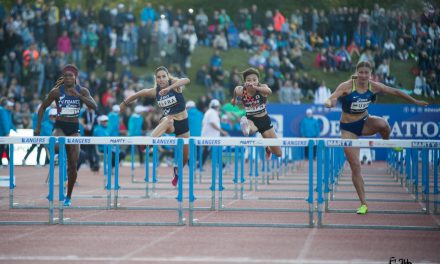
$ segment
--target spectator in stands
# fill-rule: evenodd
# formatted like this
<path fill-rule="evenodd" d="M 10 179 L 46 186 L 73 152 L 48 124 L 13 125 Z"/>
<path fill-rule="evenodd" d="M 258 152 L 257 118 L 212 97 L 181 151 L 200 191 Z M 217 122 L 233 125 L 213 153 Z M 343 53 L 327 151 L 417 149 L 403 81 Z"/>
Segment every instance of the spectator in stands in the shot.
<path fill-rule="evenodd" d="M 253 42 L 251 36 L 248 31 L 248 30 L 245 29 L 239 33 L 239 47 L 249 52 L 251 51 L 253 46 Z"/>
<path fill-rule="evenodd" d="M 221 102 L 225 102 L 225 96 L 224 87 L 220 85 L 220 83 L 216 81 L 212 84 L 214 85 L 211 87 L 212 98 L 215 99 L 219 100 Z"/>
<path fill-rule="evenodd" d="M 220 33 L 216 35 L 213 41 L 213 47 L 217 49 L 222 49 L 220 50 L 227 51 L 228 49 L 228 44 L 227 40 L 223 31 L 220 32 Z"/>
<path fill-rule="evenodd" d="M 295 81 L 293 85 L 292 92 L 292 104 L 301 104 L 301 101 L 304 97 L 302 92 L 297 81 Z"/>
<path fill-rule="evenodd" d="M 210 59 L 210 65 L 211 67 L 214 66 L 218 68 L 221 68 L 222 66 L 222 58 L 220 56 L 220 51 L 217 49 L 216 49 Z"/>
<path fill-rule="evenodd" d="M 431 94 L 433 98 L 438 95 L 440 95 L 440 91 L 439 86 L 440 84 L 439 84 L 437 75 L 435 71 L 431 71 L 427 78 L 427 84 L 431 89 Z"/>
<path fill-rule="evenodd" d="M 384 57 L 387 58 L 393 59 L 395 56 L 396 47 L 395 46 L 391 39 L 392 38 L 388 38 L 386 42 L 384 43 L 384 47 L 383 54 L 384 52 Z"/>
<path fill-rule="evenodd" d="M 348 71 L 351 69 L 352 63 L 351 57 L 347 50 L 346 50 L 344 45 L 341 45 L 340 49 L 337 52 L 336 50 L 335 56 L 336 66 L 338 70 L 347 71 Z"/>
<path fill-rule="evenodd" d="M 197 70 L 196 77 L 196 83 L 200 85 L 204 85 L 205 83 L 205 78 L 208 72 L 207 71 L 207 65 L 202 65 L 202 67 L 201 68 Z"/>
<path fill-rule="evenodd" d="M 331 94 L 331 93 L 330 89 L 326 87 L 326 85 L 325 81 L 322 81 L 320 85 L 316 91 L 315 92 L 314 99 L 314 103 L 317 104 L 324 104 L 328 97 L 329 98 Z"/>
<path fill-rule="evenodd" d="M 70 55 L 72 51 L 72 46 L 71 41 L 66 30 L 64 30 L 61 36 L 58 38 L 57 43 L 57 47 L 58 51 L 62 52 L 65 57 L 65 58 L 69 58 Z"/>
<path fill-rule="evenodd" d="M 299 45 L 297 43 L 293 49 L 291 49 L 290 56 L 291 61 L 294 65 L 296 68 L 304 70 L 305 69 L 304 65 L 301 60 L 302 56 L 303 56 L 302 51 Z"/>
<path fill-rule="evenodd" d="M 348 51 L 350 56 L 353 58 L 353 57 L 358 58 L 359 58 L 361 54 L 360 55 L 360 50 L 355 41 L 353 40 L 347 48 L 347 52 Z"/>
<path fill-rule="evenodd" d="M 408 48 L 405 43 L 403 38 L 399 38 L 396 49 L 397 57 L 399 59 L 402 61 L 404 61 L 408 60 L 409 55 Z"/>
<path fill-rule="evenodd" d="M 289 104 L 293 103 L 293 90 L 292 81 L 290 80 L 286 80 L 281 87 L 278 93 L 278 98 L 280 103 Z"/>
<path fill-rule="evenodd" d="M 426 80 L 426 76 L 425 78 L 424 73 L 422 70 L 420 70 L 419 75 L 415 78 L 414 89 L 414 93 L 417 95 L 422 95 L 422 93 L 424 97 L 428 97 L 430 96 L 434 97 L 434 94 L 432 94 L 432 91 Z"/>

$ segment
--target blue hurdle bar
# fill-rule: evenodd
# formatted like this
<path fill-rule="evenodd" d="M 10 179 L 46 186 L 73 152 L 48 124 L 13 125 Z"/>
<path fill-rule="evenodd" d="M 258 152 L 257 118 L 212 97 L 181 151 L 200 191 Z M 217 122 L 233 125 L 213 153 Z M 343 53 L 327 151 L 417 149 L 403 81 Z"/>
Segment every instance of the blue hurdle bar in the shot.
<path fill-rule="evenodd" d="M 54 147 L 56 142 L 56 138 L 52 137 L 27 137 L 22 138 L 16 137 L 1 137 L 2 142 L 9 145 L 9 178 L 8 182 L 9 190 L 9 209 L 48 209 L 48 221 L 0 221 L 0 225 L 30 225 L 53 224 L 55 219 L 53 214 L 54 210 L 53 204 L 54 190 Z M 28 144 L 25 142 L 29 142 L 31 138 L 32 140 L 36 140 L 41 144 L 48 144 L 49 145 L 48 149 L 50 158 L 49 172 L 48 177 L 48 193 L 46 197 L 48 201 L 48 206 L 38 206 L 22 205 L 18 205 L 14 203 L 14 191 L 16 187 L 15 177 L 14 158 L 14 144 Z"/>
<path fill-rule="evenodd" d="M 403 174 L 403 159 L 406 158 L 406 177 L 410 179 L 413 183 L 416 196 L 418 193 L 418 169 L 421 168 L 421 189 L 425 204 L 425 208 L 419 211 L 387 210 L 370 210 L 369 213 L 388 214 L 429 214 L 429 207 L 430 203 L 429 198 L 430 194 L 429 165 L 429 150 L 426 148 L 420 149 L 422 161 L 419 167 L 418 155 L 419 149 L 414 149 L 406 149 L 406 154 L 400 153 L 393 151 L 389 152 L 388 161 L 391 163 L 389 173 Z M 331 161 L 331 154 L 327 149 L 331 147 L 325 146 L 320 142 L 318 143 L 317 168 L 317 182 L 318 221 L 318 227 L 340 228 L 381 229 L 410 230 L 440 230 L 440 225 L 435 223 L 431 226 L 415 226 L 393 225 L 360 225 L 338 224 L 323 224 L 323 212 L 321 208 L 323 202 L 327 204 L 328 197 L 323 199 L 321 191 L 322 187 L 319 183 L 322 179 L 322 166 L 324 170 L 324 193 L 329 189 L 329 176 L 332 172 L 329 166 L 340 167 L 339 157 L 335 157 L 335 161 Z M 349 213 L 355 214 L 354 210 L 344 210 L 327 210 L 324 212 Z M 438 181 L 436 173 L 434 173 L 434 184 Z M 324 162 L 320 162 L 323 153 L 324 155 Z M 382 145 L 380 141 L 378 146 L 389 146 L 387 145 Z M 320 149 L 324 146 L 324 150 Z M 410 160 L 411 164 L 407 161 Z"/>

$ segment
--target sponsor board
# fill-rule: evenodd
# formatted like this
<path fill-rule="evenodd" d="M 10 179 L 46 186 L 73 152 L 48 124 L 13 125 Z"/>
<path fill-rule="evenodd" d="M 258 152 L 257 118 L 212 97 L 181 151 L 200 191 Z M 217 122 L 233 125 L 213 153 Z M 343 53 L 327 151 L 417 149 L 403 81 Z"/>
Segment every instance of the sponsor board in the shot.
<path fill-rule="evenodd" d="M 349 147 L 353 145 L 353 142 L 350 140 L 326 140 L 325 143 L 326 146 L 332 146 Z"/>
<path fill-rule="evenodd" d="M 176 145 L 177 143 L 177 139 L 173 138 L 166 138 L 168 139 L 163 138 L 157 139 L 153 138 L 152 140 L 152 144 L 155 145 Z"/>
<path fill-rule="evenodd" d="M 128 140 L 124 138 L 110 138 L 110 143 L 113 144 L 121 144 L 128 143 Z"/>
<path fill-rule="evenodd" d="M 26 138 L 21 138 L 21 142 L 23 143 L 36 144 L 41 144 L 45 143 L 46 140 L 44 138 L 32 137 L 27 138 L 25 137 Z"/>
<path fill-rule="evenodd" d="M 194 142 L 198 145 L 209 145 L 213 146 L 217 145 L 221 145 L 221 140 L 217 139 L 198 139 Z"/>
<path fill-rule="evenodd" d="M 411 147 L 416 148 L 440 148 L 440 142 L 436 142 L 420 141 L 415 141 L 411 142 Z"/>
<path fill-rule="evenodd" d="M 282 142 L 282 146 L 308 146 L 308 142 L 306 141 L 290 140 L 283 140 Z"/>
<path fill-rule="evenodd" d="M 391 128 L 390 139 L 427 139 L 440 140 L 440 116 L 437 114 L 440 113 L 440 105 L 431 105 L 427 107 L 419 107 L 408 104 L 373 104 L 368 107 L 369 114 L 381 117 L 388 121 Z M 313 110 L 314 117 L 320 122 L 320 137 L 340 137 L 340 122 L 341 108 L 337 107 L 328 110 L 320 105 L 310 104 L 293 105 L 281 104 L 267 104 L 268 112 L 273 116 L 281 115 L 284 124 L 283 137 L 300 137 L 300 123 L 306 116 L 306 110 L 309 108 Z"/>
<path fill-rule="evenodd" d="M 241 145 L 248 146 L 263 145 L 263 142 L 260 140 L 244 139 L 245 140 L 240 140 L 239 143 Z"/>
<path fill-rule="evenodd" d="M 66 140 L 66 144 L 91 144 L 91 139 L 89 138 L 79 138 L 81 137 L 75 138 L 71 138 L 67 137 Z"/>
<path fill-rule="evenodd" d="M 379 147 L 390 148 L 399 147 L 399 145 L 394 142 L 389 142 L 385 140 L 383 141 L 369 141 L 369 146 L 372 147 Z"/>

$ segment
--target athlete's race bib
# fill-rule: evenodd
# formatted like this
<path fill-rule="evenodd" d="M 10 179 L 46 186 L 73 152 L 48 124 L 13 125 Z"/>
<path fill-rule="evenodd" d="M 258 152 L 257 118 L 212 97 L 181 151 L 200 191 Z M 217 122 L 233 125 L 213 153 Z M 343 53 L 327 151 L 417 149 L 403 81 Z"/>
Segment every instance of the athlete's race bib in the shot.
<path fill-rule="evenodd" d="M 157 100 L 158 105 L 162 108 L 167 108 L 172 106 L 176 104 L 177 104 L 177 100 L 175 96 L 174 96 L 158 101 Z"/>
<path fill-rule="evenodd" d="M 61 109 L 60 116 L 71 117 L 75 117 L 79 115 L 80 109 L 75 107 L 76 108 L 65 107 Z"/>
<path fill-rule="evenodd" d="M 258 105 L 252 106 L 244 107 L 245 111 L 250 114 L 255 114 L 263 112 L 265 109 L 265 104 L 260 104 L 262 105 Z"/>
<path fill-rule="evenodd" d="M 353 102 L 351 105 L 351 110 L 356 111 L 362 111 L 368 108 L 368 107 L 371 102 L 372 101 L 367 101 L 363 102 Z"/>

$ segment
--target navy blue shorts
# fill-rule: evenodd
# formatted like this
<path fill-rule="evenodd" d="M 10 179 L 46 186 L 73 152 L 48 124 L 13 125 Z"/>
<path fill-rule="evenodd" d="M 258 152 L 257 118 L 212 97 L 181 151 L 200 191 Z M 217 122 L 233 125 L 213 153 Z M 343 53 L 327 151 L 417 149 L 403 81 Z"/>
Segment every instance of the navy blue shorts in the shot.
<path fill-rule="evenodd" d="M 176 136 L 178 136 L 185 133 L 189 132 L 189 129 L 188 118 L 181 120 L 174 120 L 174 132 Z"/>
<path fill-rule="evenodd" d="M 350 132 L 358 136 L 361 136 L 365 121 L 368 119 L 368 115 L 354 122 L 346 123 L 340 122 L 340 129 L 343 130 Z"/>
<path fill-rule="evenodd" d="M 57 128 L 61 129 L 65 135 L 66 136 L 70 136 L 72 135 L 80 132 L 79 129 L 79 123 L 72 122 L 68 122 L 57 120 L 56 121 L 54 125 L 54 129 Z"/>

